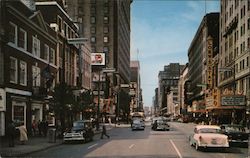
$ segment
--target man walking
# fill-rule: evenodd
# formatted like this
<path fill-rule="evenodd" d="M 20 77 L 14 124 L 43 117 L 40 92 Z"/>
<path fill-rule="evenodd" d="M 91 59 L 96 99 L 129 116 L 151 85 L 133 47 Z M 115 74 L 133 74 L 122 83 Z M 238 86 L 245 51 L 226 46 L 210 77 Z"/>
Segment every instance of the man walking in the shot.
<path fill-rule="evenodd" d="M 108 138 L 109 138 L 111 137 L 107 134 L 106 129 L 106 127 L 104 123 L 102 127 L 101 139 L 103 139 L 103 135 L 104 135 Z"/>
<path fill-rule="evenodd" d="M 14 140 L 15 142 L 16 129 L 13 121 L 11 120 L 7 128 L 7 133 L 9 141 L 9 147 L 14 147 L 14 143 L 15 145 Z"/>

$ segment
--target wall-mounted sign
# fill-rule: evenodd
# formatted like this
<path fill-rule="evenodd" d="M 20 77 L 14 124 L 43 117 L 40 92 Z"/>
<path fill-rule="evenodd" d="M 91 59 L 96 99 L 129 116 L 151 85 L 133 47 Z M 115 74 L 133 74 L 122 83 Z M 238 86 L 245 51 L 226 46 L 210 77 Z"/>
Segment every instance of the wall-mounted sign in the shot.
<path fill-rule="evenodd" d="M 5 93 L 4 89 L 0 89 L 0 111 L 6 111 L 6 91 Z"/>
<path fill-rule="evenodd" d="M 101 65 L 101 66 L 105 65 L 105 53 L 91 53 L 91 65 Z"/>
<path fill-rule="evenodd" d="M 238 95 L 240 96 L 235 95 L 233 96 L 222 96 L 221 99 L 221 105 L 224 106 L 222 105 L 227 106 L 242 106 L 246 105 L 246 97 L 244 96 Z"/>
<path fill-rule="evenodd" d="M 213 67 L 213 41 L 212 37 L 209 36 L 207 40 L 207 84 L 208 88 L 211 88 L 213 83 L 212 78 L 213 72 L 212 74 L 213 70 L 212 71 Z"/>

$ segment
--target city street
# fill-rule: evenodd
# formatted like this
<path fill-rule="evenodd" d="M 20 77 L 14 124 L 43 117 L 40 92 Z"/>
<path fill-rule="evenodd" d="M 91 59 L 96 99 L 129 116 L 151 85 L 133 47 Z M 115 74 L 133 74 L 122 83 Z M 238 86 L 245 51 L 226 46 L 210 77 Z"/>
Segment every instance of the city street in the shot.
<path fill-rule="evenodd" d="M 188 140 L 188 136 L 193 130 L 194 124 L 190 123 L 187 124 L 175 122 L 170 122 L 171 130 L 169 131 L 153 131 L 152 132 L 149 121 L 144 131 L 131 131 L 129 125 L 116 127 L 108 131 L 108 134 L 112 137 L 109 139 L 105 138 L 100 140 L 100 135 L 96 135 L 94 141 L 89 143 L 83 144 L 65 144 L 55 147 L 39 152 L 26 156 L 31 157 L 53 157 L 67 158 L 71 157 L 78 158 L 127 158 L 133 157 L 144 158 L 243 158 L 247 157 L 248 148 L 232 147 L 223 152 L 219 150 L 196 151 L 194 148 L 189 145 Z"/>

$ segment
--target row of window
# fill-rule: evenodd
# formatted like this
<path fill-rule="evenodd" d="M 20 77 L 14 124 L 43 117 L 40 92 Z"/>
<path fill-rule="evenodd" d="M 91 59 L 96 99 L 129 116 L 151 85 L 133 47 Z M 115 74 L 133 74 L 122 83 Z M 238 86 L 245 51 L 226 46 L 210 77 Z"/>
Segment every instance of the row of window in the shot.
<path fill-rule="evenodd" d="M 103 22 L 104 24 L 108 24 L 109 22 L 109 17 L 108 16 L 104 16 L 103 18 Z M 96 24 L 96 17 L 95 16 L 91 16 L 90 19 L 91 24 Z"/>
<path fill-rule="evenodd" d="M 105 34 L 109 33 L 109 27 L 108 26 L 104 26 L 103 29 L 103 33 Z M 92 34 L 96 34 L 96 27 L 94 26 L 93 25 L 90 29 L 90 31 Z"/>
<path fill-rule="evenodd" d="M 10 42 L 16 46 L 26 51 L 27 51 L 27 43 L 28 45 L 27 37 L 27 33 L 24 29 L 20 28 L 18 29 L 17 25 L 11 22 L 10 23 L 9 41 Z M 48 48 L 50 47 L 46 44 L 44 44 L 44 52 L 43 59 L 49 62 L 50 63 L 55 64 L 55 50 L 52 48 Z M 41 50 L 40 41 L 36 36 L 32 36 L 32 54 L 37 57 L 40 58 L 41 58 L 41 53 L 40 55 Z"/>
<path fill-rule="evenodd" d="M 67 38 L 76 38 L 76 34 L 74 30 L 65 22 L 64 22 L 60 16 L 58 16 L 57 21 L 58 27 L 58 31 Z"/>
<path fill-rule="evenodd" d="M 27 86 L 27 63 L 25 61 L 19 60 L 18 62 L 17 58 L 11 57 L 10 58 L 10 83 L 19 84 L 23 86 Z M 35 66 L 32 66 L 32 80 L 33 86 L 40 86 L 40 81 L 41 77 L 40 68 Z"/>
<path fill-rule="evenodd" d="M 229 18 L 230 17 L 233 15 L 234 10 L 236 10 L 239 5 L 239 1 L 237 0 L 236 0 L 234 4 L 235 4 L 235 7 L 233 7 L 233 3 L 229 9 L 229 14 L 227 10 L 227 12 L 225 12 L 224 18 L 225 22 L 224 20 L 225 24 L 226 22 Z M 241 18 L 245 17 L 247 10 L 246 12 L 246 7 L 244 4 L 240 11 L 240 18 L 243 19 Z M 250 3 L 248 0 L 248 9 L 247 9 L 249 12 L 250 8 Z M 227 3 L 225 3 L 225 11 L 227 7 Z M 222 5 L 221 7 L 221 11 L 223 11 Z M 237 16 L 238 18 L 238 15 Z"/>
<path fill-rule="evenodd" d="M 106 43 L 110 42 L 109 41 L 109 37 L 105 36 L 103 38 L 103 42 Z M 93 36 L 91 38 L 91 43 L 96 43 L 96 38 L 97 37 Z"/>
<path fill-rule="evenodd" d="M 236 72 L 238 72 L 245 69 L 246 67 L 247 69 L 250 65 L 249 62 L 250 64 L 249 57 L 248 57 L 245 59 L 241 60 L 239 64 L 237 62 L 235 69 L 236 67 Z"/>

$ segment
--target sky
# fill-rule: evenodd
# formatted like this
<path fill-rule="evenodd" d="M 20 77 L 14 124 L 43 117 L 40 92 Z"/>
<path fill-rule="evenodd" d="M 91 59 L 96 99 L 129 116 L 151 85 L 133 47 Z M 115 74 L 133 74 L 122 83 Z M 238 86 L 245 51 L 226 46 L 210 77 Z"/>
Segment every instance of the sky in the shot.
<path fill-rule="evenodd" d="M 131 60 L 140 60 L 140 66 L 141 84 L 144 106 L 152 106 L 153 98 L 155 94 L 155 90 L 158 86 L 158 73 L 164 69 L 164 65 L 169 65 L 169 63 L 179 63 L 185 65 L 188 61 L 187 53 L 191 42 L 205 14 L 206 13 L 215 12 L 219 12 L 220 8 L 220 4 L 219 0 L 195 0 L 133 0 L 131 7 Z"/>

